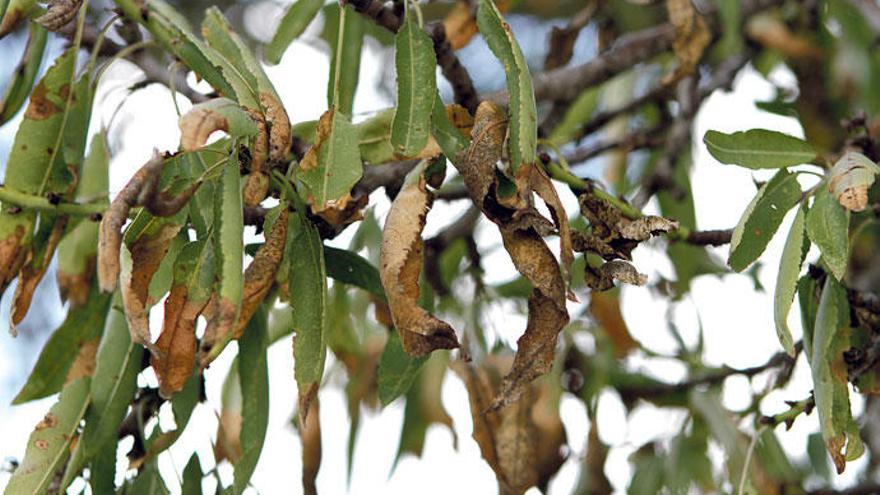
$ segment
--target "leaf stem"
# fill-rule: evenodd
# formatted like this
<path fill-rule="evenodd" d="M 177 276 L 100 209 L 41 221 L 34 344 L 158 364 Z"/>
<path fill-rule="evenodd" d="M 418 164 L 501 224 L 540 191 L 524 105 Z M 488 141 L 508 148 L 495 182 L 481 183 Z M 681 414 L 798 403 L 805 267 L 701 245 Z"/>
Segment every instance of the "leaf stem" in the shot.
<path fill-rule="evenodd" d="M 43 197 L 24 193 L 4 186 L 0 186 L 0 201 L 10 203 L 23 208 L 57 212 L 65 214 L 87 216 L 98 214 L 102 214 L 110 204 L 106 202 L 82 203 L 62 202 L 54 204 L 48 199 Z"/>

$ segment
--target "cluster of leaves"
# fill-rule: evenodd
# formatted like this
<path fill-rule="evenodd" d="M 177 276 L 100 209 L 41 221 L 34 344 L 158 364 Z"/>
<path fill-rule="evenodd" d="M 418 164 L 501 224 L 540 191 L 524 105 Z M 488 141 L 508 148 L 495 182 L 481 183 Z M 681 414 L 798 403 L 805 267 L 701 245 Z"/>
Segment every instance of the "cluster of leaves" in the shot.
<path fill-rule="evenodd" d="M 633 455 L 632 493 L 743 490 L 769 494 L 797 490 L 826 464 L 823 443 L 839 473 L 865 450 L 849 400 L 850 382 L 867 394 L 880 390 L 875 382 L 877 312 L 845 279 L 854 269 L 854 236 L 865 229 L 879 157 L 871 125 L 860 118 L 866 135 L 833 141 L 815 99 L 762 101 L 762 108 L 801 118 L 808 140 L 760 129 L 731 134 L 709 131 L 703 141 L 718 162 L 778 171 L 759 190 L 731 234 L 698 232 L 688 173 L 691 124 L 702 99 L 731 80 L 751 56 L 765 75 L 783 60 L 801 77 L 802 92 L 814 89 L 805 62 L 822 55 L 809 36 L 790 31 L 801 13 L 797 6 L 766 13 L 786 1 L 719 2 L 705 15 L 686 0 L 636 7 L 626 2 L 552 2 L 554 15 L 576 12 L 568 26 L 553 30 L 544 73 L 535 78 L 503 14 L 511 8 L 541 15 L 534 2 L 458 2 L 439 12 L 415 2 L 356 0 L 341 4 L 299 0 L 288 8 L 262 58 L 278 64 L 289 46 L 321 14 L 331 58 L 326 110 L 318 121 L 294 122 L 251 45 L 216 7 L 206 10 L 197 35 L 186 16 L 163 0 L 118 0 L 104 30 L 93 29 L 99 7 L 84 1 L 0 0 L 0 37 L 27 25 L 28 46 L 0 107 L 0 123 L 10 121 L 27 102 L 0 188 L 0 292 L 14 282 L 11 329 L 25 321 L 34 293 L 54 258 L 67 317 L 46 343 L 15 404 L 60 394 L 34 432 L 5 493 L 63 492 L 79 477 L 96 493 L 168 493 L 156 461 L 180 437 L 204 395 L 202 383 L 211 363 L 236 340 L 238 352 L 223 386 L 214 461 L 234 464 L 232 483 L 217 478 L 217 492 L 242 494 L 256 468 L 267 432 L 269 405 L 267 348 L 292 333 L 305 492 L 314 493 L 321 460 L 320 394 L 329 350 L 348 378 L 345 388 L 351 420 L 348 451 L 350 463 L 362 406 L 377 409 L 403 397 L 406 403 L 398 456 L 421 453 L 430 425 L 453 426 L 439 395 L 448 369 L 463 381 L 469 396 L 474 438 L 505 494 L 544 489 L 566 459 L 566 434 L 558 409 L 565 393 L 584 401 L 591 422 L 578 490 L 589 494 L 610 492 L 596 416 L 601 392 L 613 389 L 629 410 L 643 402 L 687 412 L 683 427 L 664 441 L 644 443 Z M 628 356 L 656 354 L 631 337 L 620 311 L 620 284 L 645 285 L 649 279 L 633 264 L 633 251 L 656 236 L 664 236 L 677 279 L 653 284 L 658 293 L 678 302 L 697 276 L 728 271 L 703 245 L 731 243 L 727 265 L 737 273 L 755 265 L 789 211 L 796 210 L 781 259 L 775 294 L 775 326 L 784 353 L 753 369 L 714 368 L 701 362 L 702 340 L 690 347 L 670 322 L 688 378 L 677 385 L 627 367 Z M 150 44 L 212 87 L 208 95 L 185 88 L 195 104 L 179 118 L 180 149 L 153 155 L 112 199 L 108 193 L 109 130 L 87 136 L 96 88 L 108 63 L 143 51 Z M 801 351 L 812 370 L 814 393 L 777 416 L 758 417 L 763 391 L 748 410 L 734 414 L 719 401 L 725 377 L 780 370 L 774 387 L 784 386 Z M 352 115 L 362 47 L 367 35 L 394 46 L 397 106 L 355 123 Z M 478 100 L 454 51 L 479 34 L 503 67 L 507 91 Z M 489 222 L 519 275 L 507 284 L 486 286 L 473 230 L 481 218 Z M 816 409 L 821 431 L 810 440 L 811 468 L 792 463 L 770 428 Z M 514 352 L 493 339 L 483 320 L 490 303 L 503 298 L 525 306 L 527 321 Z M 472 209 L 433 238 L 423 239 L 426 219 L 436 200 L 464 197 Z M 566 156 L 579 161 L 604 152 L 616 195 L 572 173 Z M 392 202 L 383 227 L 369 207 L 369 177 L 385 167 L 407 171 L 381 183 Z M 568 72 L 577 36 L 594 22 L 602 45 L 597 59 Z M 193 453 L 183 471 L 181 491 L 201 494 L 204 462 Z M 40 77 L 50 30 L 68 38 L 69 46 Z M 120 438 L 134 437 L 125 481 L 118 487 L 115 455 Z M 600 128 L 619 142 L 584 150 L 576 142 Z M 804 339 L 795 343 L 787 321 L 796 296 L 800 303 Z M 852 14 L 841 0 L 817 8 L 826 23 Z M 330 248 L 324 241 L 358 223 L 349 249 Z M 457 103 L 443 103 L 437 82 L 437 66 L 453 85 Z M 580 216 L 566 213 L 557 183 L 579 196 Z M 167 431 L 151 419 L 169 402 L 175 426 Z M 622 105 L 615 99 L 638 84 L 657 88 Z M 667 51 L 655 72 L 631 69 L 639 61 Z M 708 451 L 711 440 L 725 451 L 725 466 L 712 466 Z M 639 206 L 656 193 L 662 215 L 644 215 Z M 838 42 L 853 54 L 870 45 L 864 36 Z M 603 45 L 619 31 L 637 31 L 630 44 Z M 650 128 L 641 136 L 627 136 L 627 115 Z M 150 329 L 151 310 L 163 303 L 161 330 Z M 255 225 L 263 239 L 245 246 L 245 225 Z M 745 416 L 755 419 L 752 443 L 739 427 Z M 158 386 L 137 386 L 148 366 Z M 812 246 L 821 258 L 801 277 Z M 699 86 L 701 66 L 711 69 L 713 82 Z M 113 25 L 128 47 L 107 39 Z M 627 149 L 646 147 L 649 153 L 628 159 Z M 558 236 L 558 255 L 548 246 L 547 236 Z M 806 191 L 798 179 L 820 176 Z M 823 29 L 817 33 L 829 46 L 835 37 Z M 77 63 L 81 51 L 91 51 L 86 64 Z M 600 100 L 621 108 L 600 111 Z M 638 189 L 634 204 L 622 199 Z"/>

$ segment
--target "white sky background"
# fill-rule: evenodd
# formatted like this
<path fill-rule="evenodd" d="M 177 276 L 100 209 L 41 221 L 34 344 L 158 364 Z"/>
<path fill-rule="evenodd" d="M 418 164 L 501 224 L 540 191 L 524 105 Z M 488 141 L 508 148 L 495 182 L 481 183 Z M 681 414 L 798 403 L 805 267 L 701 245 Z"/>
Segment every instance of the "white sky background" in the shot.
<path fill-rule="evenodd" d="M 445 427 L 431 427 L 422 458 L 404 457 L 390 475 L 404 413 L 400 399 L 379 413 L 363 410 L 350 487 L 346 485 L 345 451 L 349 424 L 343 391 L 332 383 L 320 392 L 324 457 L 317 483 L 320 493 L 423 493 L 495 493 L 497 484 L 471 436 L 471 420 L 465 388 L 453 373 L 448 373 L 442 399 L 454 421 L 459 440 L 459 451 L 453 449 L 451 435 Z M 700 321 L 705 331 L 705 357 L 708 364 L 741 367 L 759 365 L 780 349 L 773 326 L 772 296 L 780 254 L 791 219 L 790 214 L 761 259 L 760 281 L 769 292 L 757 292 L 746 275 L 706 276 L 694 280 L 689 296 L 675 308 L 674 317 L 686 339 L 695 343 Z M 697 117 L 692 181 L 700 229 L 732 228 L 755 192 L 753 178 L 765 180 L 767 175 L 717 163 L 701 145 L 701 137 L 708 128 L 728 132 L 762 126 L 802 137 L 802 131 L 795 120 L 772 115 L 755 108 L 752 101 L 772 97 L 772 86 L 750 68 L 738 77 L 733 93 L 717 92 L 706 101 Z M 269 349 L 271 411 L 265 446 L 252 483 L 260 494 L 299 493 L 301 471 L 300 444 L 290 421 L 297 397 L 288 338 Z M 153 149 L 176 150 L 179 137 L 174 108 L 166 90 L 155 85 L 129 96 L 113 124 L 110 141 L 115 153 L 111 171 L 111 192 L 118 191 L 136 168 L 149 157 Z M 684 414 L 643 405 L 628 416 L 616 395 L 606 392 L 600 400 L 598 419 L 601 439 L 613 447 L 605 470 L 618 492 L 626 489 L 631 472 L 627 457 L 646 441 L 669 439 L 678 430 Z M 30 431 L 54 401 L 54 397 L 15 407 L 7 405 L 23 382 L 41 347 L 0 332 L 0 459 L 22 457 Z M 280 65 L 266 68 L 295 122 L 316 119 L 326 109 L 327 57 L 318 40 L 317 22 L 287 52 Z M 194 449 L 199 453 L 204 471 L 214 467 L 210 441 L 215 436 L 221 385 L 235 352 L 233 344 L 206 373 L 208 402 L 197 407 L 184 435 L 160 461 L 160 469 L 173 492 L 178 489 L 174 481 Z M 649 288 L 627 287 L 622 290 L 623 312 L 632 335 L 648 347 L 664 353 L 675 349 L 664 323 L 669 302 L 654 295 Z M 579 460 L 585 453 L 588 422 L 582 402 L 566 395 L 561 409 L 572 451 L 570 458 L 551 484 L 551 493 L 570 493 L 577 481 Z M 390 51 L 369 40 L 363 54 L 355 117 L 389 106 L 388 96 L 376 90 L 376 82 L 389 77 Z M 124 61 L 112 67 L 100 87 L 91 129 L 107 123 L 138 73 Z M 653 281 L 674 275 L 660 239 L 635 249 L 635 265 Z M 784 401 L 806 398 L 811 388 L 809 370 L 801 356 L 791 385 L 782 392 L 773 392 L 764 402 L 764 414 L 785 411 Z M 799 418 L 790 432 L 777 429 L 785 449 L 793 458 L 805 458 L 806 435 L 818 430 L 816 415 Z M 525 318 L 497 305 L 486 318 L 487 326 L 513 345 L 524 327 Z M 684 369 L 676 363 L 633 356 L 628 365 L 672 382 L 684 377 Z M 499 250 L 483 258 L 487 278 L 493 283 L 511 278 L 515 273 L 507 255 Z M 748 405 L 750 381 L 734 376 L 726 381 L 724 404 L 734 410 Z M 456 217 L 460 203 L 451 214 L 443 204 L 429 216 L 427 235 Z M 0 161 L 6 159 L 16 121 L 0 130 Z M 252 9 L 247 22 L 263 22 L 277 14 L 271 5 Z M 478 240 L 481 247 L 499 246 L 492 229 L 482 228 Z M 853 462 L 837 483 L 850 484 L 863 463 Z M 796 300 L 789 319 L 796 339 L 801 333 Z M 791 84 L 791 74 L 779 69 L 772 75 L 778 84 Z M 559 186 L 571 214 L 577 212 L 575 197 Z M 388 210 L 383 192 L 373 195 L 380 213 Z M 161 316 L 161 304 L 153 308 L 154 333 Z M 227 464 L 219 469 L 224 480 L 231 481 L 231 467 Z M 171 426 L 170 411 L 162 410 L 162 425 Z M 45 297 L 58 297 L 52 281 Z M 26 347 L 34 355 L 12 359 Z M 727 258 L 727 247 L 714 249 L 720 258 Z M 12 289 L 2 303 L 5 319 Z M 859 395 L 852 396 L 857 412 L 862 407 Z M 130 438 L 120 446 L 120 456 L 130 447 Z M 10 475 L 0 472 L 0 487 L 5 485 Z M 155 379 L 146 373 L 139 380 L 155 384 Z M 761 387 L 765 381 L 758 376 L 751 385 Z M 345 247 L 349 235 L 333 243 Z M 206 478 L 205 489 L 213 489 L 213 479 Z M 712 453 L 720 461 L 722 454 L 716 446 Z M 120 476 L 127 463 L 119 461 Z"/>

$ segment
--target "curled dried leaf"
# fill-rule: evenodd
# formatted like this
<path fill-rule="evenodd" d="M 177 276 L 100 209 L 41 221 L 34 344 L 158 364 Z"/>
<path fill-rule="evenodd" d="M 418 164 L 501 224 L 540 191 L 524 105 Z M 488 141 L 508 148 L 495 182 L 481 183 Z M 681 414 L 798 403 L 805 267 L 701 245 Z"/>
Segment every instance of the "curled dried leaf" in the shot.
<path fill-rule="evenodd" d="M 712 35 L 704 18 L 699 14 L 690 0 L 665 0 L 670 23 L 675 27 L 675 38 L 673 42 L 673 51 L 678 61 L 678 65 L 673 72 L 664 77 L 664 84 L 671 84 L 694 72 L 705 50 L 712 41 Z"/>
<path fill-rule="evenodd" d="M 163 158 L 156 153 L 147 163 L 138 170 L 112 202 L 103 215 L 99 233 L 98 260 L 98 277 L 100 289 L 104 292 L 112 292 L 116 288 L 120 270 L 119 258 L 122 239 L 121 229 L 126 222 L 131 209 L 138 204 L 139 197 L 147 185 L 158 183 L 158 176 L 163 165 Z"/>
<path fill-rule="evenodd" d="M 75 18 L 82 4 L 82 0 L 49 0 L 47 12 L 34 20 L 39 23 L 51 31 L 56 31 L 65 26 Z"/>
<path fill-rule="evenodd" d="M 167 398 L 176 392 L 180 391 L 192 374 L 192 370 L 195 360 L 197 345 L 195 332 L 197 319 L 208 301 L 194 301 L 188 298 L 186 285 L 178 284 L 173 286 L 165 303 L 164 321 L 162 331 L 156 342 L 156 347 L 160 352 L 151 356 L 150 363 L 156 374 L 159 384 L 159 391 L 161 396 Z"/>
<path fill-rule="evenodd" d="M 65 231 L 68 221 L 66 216 L 55 217 L 54 215 L 44 214 L 41 221 L 52 221 L 52 224 L 46 227 L 41 226 L 39 230 L 49 229 L 48 239 L 38 249 L 29 251 L 19 273 L 19 278 L 12 302 L 11 319 L 11 328 L 14 334 L 14 329 L 24 318 L 30 306 L 36 287 L 42 279 L 55 253 L 57 247 Z"/>
<path fill-rule="evenodd" d="M 622 238 L 641 242 L 646 240 L 653 236 L 673 230 L 677 229 L 679 226 L 678 222 L 670 220 L 660 216 L 649 215 L 638 219 L 630 221 L 624 217 L 619 224 L 619 231 Z"/>
<path fill-rule="evenodd" d="M 316 480 L 320 467 L 322 455 L 321 440 L 321 430 L 319 412 L 319 403 L 317 398 L 306 405 L 308 409 L 306 413 L 300 413 L 299 432 L 303 452 L 302 457 L 303 468 L 302 477 L 303 494 L 308 495 L 317 495 Z"/>
<path fill-rule="evenodd" d="M 627 261 L 619 260 L 613 260 L 605 263 L 599 267 L 595 268 L 588 266 L 585 271 L 586 282 L 589 287 L 598 291 L 604 291 L 613 288 L 615 280 L 632 285 L 641 286 L 647 282 L 647 276 L 638 272 L 634 266 Z"/>
<path fill-rule="evenodd" d="M 866 208 L 868 200 L 868 189 L 874 183 L 876 176 L 880 171 L 880 167 L 866 156 L 857 152 L 849 151 L 839 159 L 831 170 L 828 186 L 831 193 L 843 207 L 850 211 L 861 212 Z"/>
<path fill-rule="evenodd" d="M 421 234 L 432 199 L 423 175 L 427 162 L 422 162 L 409 173 L 404 186 L 395 199 L 388 214 L 384 228 L 380 259 L 380 278 L 386 294 L 394 323 L 406 353 L 417 356 L 424 355 L 434 350 L 455 348 L 459 346 L 455 333 L 451 326 L 430 314 L 418 305 L 420 291 L 419 278 L 422 270 L 424 245 Z"/>
<path fill-rule="evenodd" d="M 286 206 L 281 205 L 279 214 L 266 229 L 266 241 L 257 251 L 253 260 L 244 273 L 244 281 L 242 295 L 241 307 L 235 329 L 234 338 L 240 338 L 248 322 L 264 300 L 272 285 L 284 255 L 287 235 L 288 213 Z"/>

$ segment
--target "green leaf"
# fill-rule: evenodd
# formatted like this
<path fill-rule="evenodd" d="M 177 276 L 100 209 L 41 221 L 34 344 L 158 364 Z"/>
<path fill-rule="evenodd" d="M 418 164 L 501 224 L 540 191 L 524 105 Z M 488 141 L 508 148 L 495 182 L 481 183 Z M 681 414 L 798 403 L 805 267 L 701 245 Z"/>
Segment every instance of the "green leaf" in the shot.
<path fill-rule="evenodd" d="M 203 472 L 197 453 L 193 452 L 183 471 L 181 491 L 183 495 L 202 495 L 202 484 Z"/>
<path fill-rule="evenodd" d="M 30 32 L 26 47 L 18 66 L 13 74 L 13 78 L 7 87 L 3 98 L 0 102 L 0 125 L 9 121 L 17 114 L 30 94 L 42 63 L 49 31 L 38 23 L 32 21 L 29 25 Z"/>
<path fill-rule="evenodd" d="M 451 122 L 447 113 L 446 108 L 437 92 L 435 95 L 431 118 L 432 130 L 432 134 L 443 152 L 447 157 L 454 158 L 462 151 L 466 149 L 470 144 L 470 138 L 466 136 Z"/>
<path fill-rule="evenodd" d="M 89 465 L 89 485 L 93 494 L 106 493 L 113 493 L 115 489 L 116 465 L 117 458 L 115 449 L 108 448 L 100 451 L 91 461 Z M 65 473 L 65 480 L 69 477 Z M 74 475 L 71 475 L 71 481 Z M 69 464 L 68 469 L 71 469 Z"/>
<path fill-rule="evenodd" d="M 325 21 L 325 36 L 331 48 L 330 71 L 327 94 L 328 106 L 336 108 L 340 112 L 350 117 L 352 115 L 354 99 L 359 78 L 360 60 L 364 36 L 365 20 L 355 12 L 352 6 L 346 4 L 344 8 L 334 5 L 326 12 Z"/>
<path fill-rule="evenodd" d="M 297 0 L 294 4 L 290 5 L 284 14 L 277 30 L 269 44 L 265 48 L 264 55 L 268 63 L 275 65 L 279 63 L 284 53 L 291 43 L 303 32 L 316 16 L 324 4 L 324 0 Z"/>
<path fill-rule="evenodd" d="M 811 162 L 817 154 L 813 147 L 805 141 L 779 132 L 762 129 L 753 129 L 729 134 L 709 130 L 704 136 L 703 140 L 710 154 L 720 162 L 726 164 L 733 164 L 752 169 L 781 168 Z"/>
<path fill-rule="evenodd" d="M 243 230 L 243 205 L 238 154 L 238 150 L 234 148 L 223 168 L 215 196 L 213 249 L 215 256 L 215 272 L 217 276 L 218 315 L 214 318 L 216 322 L 213 327 L 217 329 L 218 342 L 212 342 L 207 355 L 203 357 L 202 362 L 210 362 L 220 354 L 232 338 L 234 325 L 240 309 L 243 287 L 243 257 L 244 253 Z"/>
<path fill-rule="evenodd" d="M 805 236 L 805 228 L 806 208 L 801 206 L 798 210 L 785 244 L 780 262 L 774 299 L 774 317 L 777 335 L 782 346 L 789 355 L 795 357 L 795 351 L 792 336 L 787 323 L 787 319 L 794 297 L 801 265 L 806 252 L 805 243 L 809 242 Z"/>
<path fill-rule="evenodd" d="M 397 77 L 397 106 L 392 124 L 391 141 L 397 154 L 401 156 L 415 156 L 427 145 L 431 129 L 431 116 L 437 90 L 435 72 L 437 63 L 432 40 L 408 12 L 402 26 L 396 35 L 395 50 L 395 61 Z"/>
<path fill-rule="evenodd" d="M 45 397 L 57 392 L 63 387 L 69 369 L 75 360 L 81 345 L 101 336 L 111 297 L 110 294 L 103 294 L 93 285 L 85 306 L 70 309 L 66 319 L 53 333 L 44 346 L 37 360 L 26 383 L 12 401 L 14 405 Z"/>
<path fill-rule="evenodd" d="M 378 374 L 378 396 L 383 406 L 387 406 L 398 397 L 406 393 L 415 381 L 422 366 L 430 356 L 414 357 L 405 352 L 397 332 L 391 331 L 380 359 Z"/>
<path fill-rule="evenodd" d="M 13 473 L 4 491 L 5 495 L 18 495 L 46 493 L 55 476 L 56 471 L 60 469 L 70 454 L 70 445 L 76 436 L 76 431 L 89 403 L 89 390 L 90 378 L 82 377 L 68 384 L 60 395 L 58 401 L 38 424 L 28 440 L 25 456 L 22 462 Z"/>
<path fill-rule="evenodd" d="M 92 459 L 104 449 L 115 449 L 118 429 L 135 391 L 137 374 L 140 370 L 144 348 L 132 341 L 126 323 L 125 315 L 118 308 L 112 307 L 109 314 L 102 339 L 97 352 L 94 376 L 91 385 L 92 404 L 86 417 L 86 423 L 80 443 L 85 447 L 85 460 Z"/>
<path fill-rule="evenodd" d="M 849 256 L 849 241 L 848 237 L 849 219 L 849 214 L 832 196 L 824 186 L 816 196 L 812 206 L 806 218 L 806 227 L 809 238 L 819 248 L 823 260 L 837 280 L 841 280 L 846 274 Z"/>
<path fill-rule="evenodd" d="M 846 369 L 842 354 L 849 348 L 849 306 L 846 291 L 833 277 L 826 277 L 817 312 L 810 359 L 810 364 L 814 386 L 814 395 L 820 426 L 825 444 L 836 466 L 838 474 L 844 471 L 845 462 L 858 457 L 863 449 L 857 428 L 851 414 Z"/>
<path fill-rule="evenodd" d="M 322 115 L 316 130 L 315 144 L 301 161 L 297 177 L 306 188 L 310 204 L 316 213 L 331 207 L 349 194 L 353 186 L 359 181 L 363 174 L 363 167 L 358 146 L 357 131 L 346 116 L 332 108 Z"/>
<path fill-rule="evenodd" d="M 812 353 L 812 341 L 819 298 L 821 288 L 811 276 L 808 274 L 801 277 L 797 284 L 797 294 L 799 302 L 803 336 L 803 343 L 804 353 L 808 360 Z"/>
<path fill-rule="evenodd" d="M 742 216 L 732 235 L 728 263 L 731 268 L 738 272 L 742 271 L 760 256 L 779 227 L 785 215 L 800 199 L 802 193 L 795 174 L 791 174 L 787 170 L 782 169 L 760 188 L 757 194 L 747 207 Z"/>
<path fill-rule="evenodd" d="M 510 114 L 509 143 L 512 170 L 515 174 L 521 165 L 532 165 L 536 159 L 537 133 L 537 111 L 531 77 L 526 61 L 519 46 L 510 29 L 492 0 L 480 0 L 477 15 L 477 25 L 492 52 L 504 65 L 509 97 L 508 105 Z"/>
<path fill-rule="evenodd" d="M 159 472 L 156 460 L 144 465 L 140 470 L 136 478 L 131 482 L 123 486 L 122 495 L 164 495 L 170 493 L 166 485 Z"/>
<path fill-rule="evenodd" d="M 16 27 L 19 21 L 26 17 L 33 15 L 37 12 L 36 0 L 9 0 L 3 3 L 4 8 L 0 9 L 0 15 L 2 15 L 2 22 L 0 22 L 0 38 L 2 38 Z"/>
<path fill-rule="evenodd" d="M 268 425 L 269 411 L 269 381 L 266 350 L 268 345 L 267 324 L 267 310 L 265 306 L 261 306 L 250 320 L 239 342 L 240 351 L 238 371 L 242 396 L 242 420 L 240 436 L 241 458 L 235 463 L 233 488 L 232 493 L 237 495 L 243 493 L 257 465 L 263 446 Z"/>
<path fill-rule="evenodd" d="M 316 227 L 299 211 L 289 217 L 287 249 L 288 250 L 289 272 L 288 278 L 290 303 L 293 312 L 295 377 L 300 391 L 304 391 L 308 385 L 320 381 L 323 374 L 326 351 L 326 331 L 325 326 L 328 295 L 327 291 L 326 272 L 323 245 Z"/>
<path fill-rule="evenodd" d="M 600 91 L 600 87 L 596 86 L 584 90 L 566 110 L 563 118 L 552 131 L 548 139 L 551 143 L 560 146 L 569 142 L 579 133 L 582 126 L 588 121 L 599 102 Z"/>
<path fill-rule="evenodd" d="M 186 134 L 190 130 L 186 125 L 192 115 L 203 114 L 216 114 L 226 122 L 226 132 L 232 137 L 253 137 L 259 132 L 258 128 L 251 117 L 244 108 L 231 99 L 221 97 L 209 100 L 195 105 L 180 119 L 181 125 L 181 129 L 184 134 L 183 140 L 186 142 Z M 199 121 L 194 124 L 200 124 L 204 117 L 199 117 Z M 185 144 L 184 149 L 188 148 Z"/>
<path fill-rule="evenodd" d="M 88 296 L 90 282 L 94 275 L 97 253 L 99 223 L 88 219 L 82 219 L 70 229 L 58 245 L 58 282 L 62 301 L 71 300 L 71 307 L 83 304 Z M 79 201 L 87 202 L 106 201 L 109 194 L 109 156 L 105 130 L 94 134 L 91 143 L 89 153 L 85 160 L 82 173 L 78 182 L 75 197 Z"/>
<path fill-rule="evenodd" d="M 356 253 L 347 250 L 324 246 L 324 257 L 328 276 L 339 282 L 356 286 L 363 289 L 384 301 L 386 296 L 380 280 L 378 269 L 365 259 Z"/>

